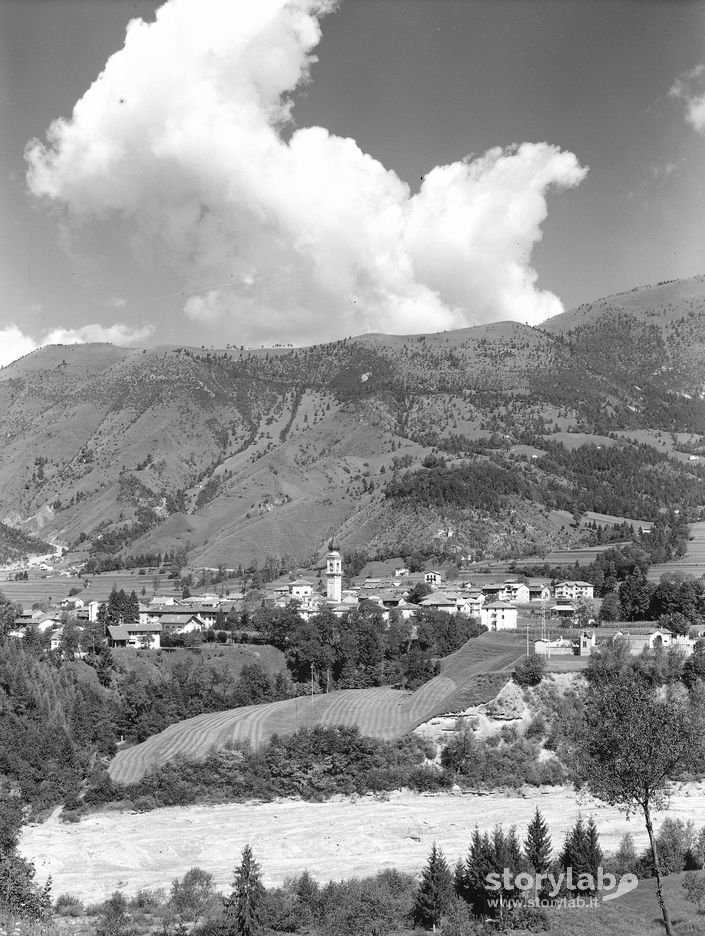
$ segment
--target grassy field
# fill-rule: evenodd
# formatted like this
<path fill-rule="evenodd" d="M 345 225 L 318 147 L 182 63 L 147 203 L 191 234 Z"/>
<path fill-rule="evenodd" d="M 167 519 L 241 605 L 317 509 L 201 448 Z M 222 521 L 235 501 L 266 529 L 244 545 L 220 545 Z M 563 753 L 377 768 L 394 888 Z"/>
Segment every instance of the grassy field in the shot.
<path fill-rule="evenodd" d="M 689 524 L 690 539 L 688 545 L 687 554 L 684 558 L 661 564 L 651 566 L 646 575 L 650 581 L 658 582 L 662 574 L 675 572 L 698 577 L 705 575 L 705 520 Z"/>
<path fill-rule="evenodd" d="M 569 909 L 554 911 L 551 917 L 552 921 L 551 932 L 556 936 L 655 936 L 664 932 L 663 922 L 658 904 L 653 880 L 642 880 L 634 891 L 615 900 L 591 909 Z M 705 915 L 698 914 L 694 905 L 683 899 L 682 874 L 666 877 L 664 884 L 664 895 L 670 910 L 675 932 L 684 936 L 705 936 Z"/>
<path fill-rule="evenodd" d="M 595 561 L 598 554 L 619 545 L 618 543 L 611 543 L 603 545 L 571 549 L 555 550 L 551 552 L 545 557 L 545 561 L 550 565 L 572 565 L 576 562 L 587 565 Z"/>
<path fill-rule="evenodd" d="M 137 569 L 128 571 L 104 573 L 90 575 L 86 579 L 57 573 L 31 573 L 28 580 L 15 582 L 10 580 L 0 581 L 0 591 L 12 602 L 20 604 L 26 609 L 30 609 L 35 603 L 60 601 L 69 597 L 69 590 L 78 589 L 73 597 L 79 597 L 85 602 L 93 600 L 106 601 L 113 587 L 125 590 L 128 594 L 134 590 L 140 599 L 145 598 L 149 600 L 154 594 L 154 573 L 139 574 Z M 174 589 L 174 582 L 165 575 L 159 575 L 156 591 L 158 595 L 181 595 L 180 590 Z M 84 588 L 84 580 L 89 582 L 88 588 Z M 141 594 L 144 587 L 145 595 Z"/>
<path fill-rule="evenodd" d="M 438 714 L 462 710 L 467 705 L 468 691 L 481 688 L 487 697 L 477 701 L 489 701 L 525 653 L 525 639 L 515 632 L 486 633 L 470 641 L 443 661 L 441 673 L 413 693 L 386 687 L 342 691 L 251 706 L 198 716 L 171 726 L 140 744 L 120 751 L 109 766 L 113 781 L 127 784 L 137 782 L 146 771 L 169 760 L 178 754 L 194 758 L 205 757 L 210 749 L 220 747 L 232 741 L 248 741 L 255 746 L 275 733 L 290 733 L 303 726 L 342 724 L 358 726 L 363 734 L 386 739 L 397 737 Z M 487 674 L 497 676 L 497 680 L 487 681 Z"/>

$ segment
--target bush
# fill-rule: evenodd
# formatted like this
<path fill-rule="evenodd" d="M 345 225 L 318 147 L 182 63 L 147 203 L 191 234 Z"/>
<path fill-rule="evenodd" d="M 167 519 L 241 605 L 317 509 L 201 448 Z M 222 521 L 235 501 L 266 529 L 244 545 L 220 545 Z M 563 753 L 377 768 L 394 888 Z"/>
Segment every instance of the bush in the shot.
<path fill-rule="evenodd" d="M 130 899 L 129 908 L 148 913 L 153 913 L 161 909 L 166 901 L 166 895 L 164 889 L 159 888 L 155 889 L 142 889 L 138 891 L 134 898 Z"/>
<path fill-rule="evenodd" d="M 546 733 L 547 727 L 546 721 L 542 713 L 538 713 L 532 720 L 526 730 L 526 738 L 540 740 L 544 735 Z"/>
<path fill-rule="evenodd" d="M 84 915 L 84 906 L 81 900 L 74 895 L 67 893 L 62 893 L 57 898 L 54 905 L 55 913 L 61 916 L 78 917 Z"/>
<path fill-rule="evenodd" d="M 525 658 L 522 662 L 518 664 L 513 674 L 513 680 L 520 686 L 525 687 L 536 686 L 540 684 L 545 674 L 546 666 L 546 661 L 544 657 L 536 654 Z"/>
<path fill-rule="evenodd" d="M 705 913 L 705 876 L 690 872 L 685 875 L 682 883 L 685 899 L 690 902 L 695 903 L 697 907 L 698 913 Z"/>

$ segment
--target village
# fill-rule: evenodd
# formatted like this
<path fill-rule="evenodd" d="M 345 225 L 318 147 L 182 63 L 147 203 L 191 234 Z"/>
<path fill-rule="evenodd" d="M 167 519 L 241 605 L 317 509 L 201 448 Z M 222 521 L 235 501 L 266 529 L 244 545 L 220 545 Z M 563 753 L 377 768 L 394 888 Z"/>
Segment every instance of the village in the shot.
<path fill-rule="evenodd" d="M 339 619 L 354 609 L 376 613 L 387 625 L 392 620 L 410 622 L 414 640 L 414 621 L 420 609 L 474 618 L 488 631 L 526 632 L 526 653 L 548 657 L 590 656 L 597 646 L 600 626 L 600 602 L 591 583 L 579 580 L 550 581 L 513 579 L 500 581 L 449 580 L 444 572 L 433 568 L 413 572 L 400 565 L 389 574 L 352 576 L 343 588 L 344 569 L 340 548 L 333 538 L 317 576 L 283 576 L 267 584 L 258 600 L 263 608 L 293 608 L 304 622 L 325 610 Z M 58 601 L 48 608 L 38 607 L 18 613 L 8 636 L 22 640 L 30 629 L 35 629 L 50 651 L 60 651 L 67 645 L 65 628 L 71 627 L 75 657 L 86 656 L 90 641 L 103 640 L 110 648 L 133 648 L 139 650 L 167 650 L 183 645 L 194 647 L 203 642 L 231 642 L 233 613 L 242 609 L 246 599 L 207 590 L 193 596 L 173 589 L 139 600 L 134 596 L 131 612 L 120 616 L 119 623 L 106 623 L 101 632 L 101 609 L 106 603 L 92 596 L 89 582 L 83 597 L 78 594 Z M 700 634 L 674 634 L 670 630 L 637 626 L 632 633 L 611 627 L 602 631 L 602 640 L 623 640 L 632 655 L 670 647 L 689 657 Z"/>

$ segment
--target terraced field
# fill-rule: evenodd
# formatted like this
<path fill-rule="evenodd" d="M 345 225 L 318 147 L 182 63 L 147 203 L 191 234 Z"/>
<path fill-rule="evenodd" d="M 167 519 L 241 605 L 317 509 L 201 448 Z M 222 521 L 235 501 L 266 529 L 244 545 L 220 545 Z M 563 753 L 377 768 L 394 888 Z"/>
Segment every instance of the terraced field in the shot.
<path fill-rule="evenodd" d="M 436 715 L 461 710 L 467 706 L 463 697 L 486 674 L 509 674 L 524 652 L 524 637 L 514 632 L 484 634 L 470 641 L 443 661 L 440 674 L 413 693 L 386 687 L 343 691 L 311 697 L 303 697 L 202 715 L 175 724 L 142 743 L 119 752 L 110 764 L 110 775 L 115 783 L 134 784 L 150 769 L 164 763 L 179 754 L 192 758 L 204 758 L 212 748 L 221 747 L 230 742 L 249 740 L 255 747 L 275 733 L 290 733 L 301 727 L 338 724 L 358 726 L 363 734 L 385 739 L 398 737 Z"/>

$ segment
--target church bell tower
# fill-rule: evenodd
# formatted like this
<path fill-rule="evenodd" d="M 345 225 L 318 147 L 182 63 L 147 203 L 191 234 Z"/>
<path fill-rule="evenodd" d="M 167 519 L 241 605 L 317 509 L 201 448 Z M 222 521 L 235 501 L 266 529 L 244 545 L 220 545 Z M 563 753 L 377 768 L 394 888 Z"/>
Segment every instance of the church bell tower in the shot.
<path fill-rule="evenodd" d="M 337 544 L 335 538 L 332 538 L 328 545 L 328 551 L 326 559 L 327 595 L 327 600 L 332 603 L 339 604 L 342 599 L 342 564 L 341 555 Z"/>

